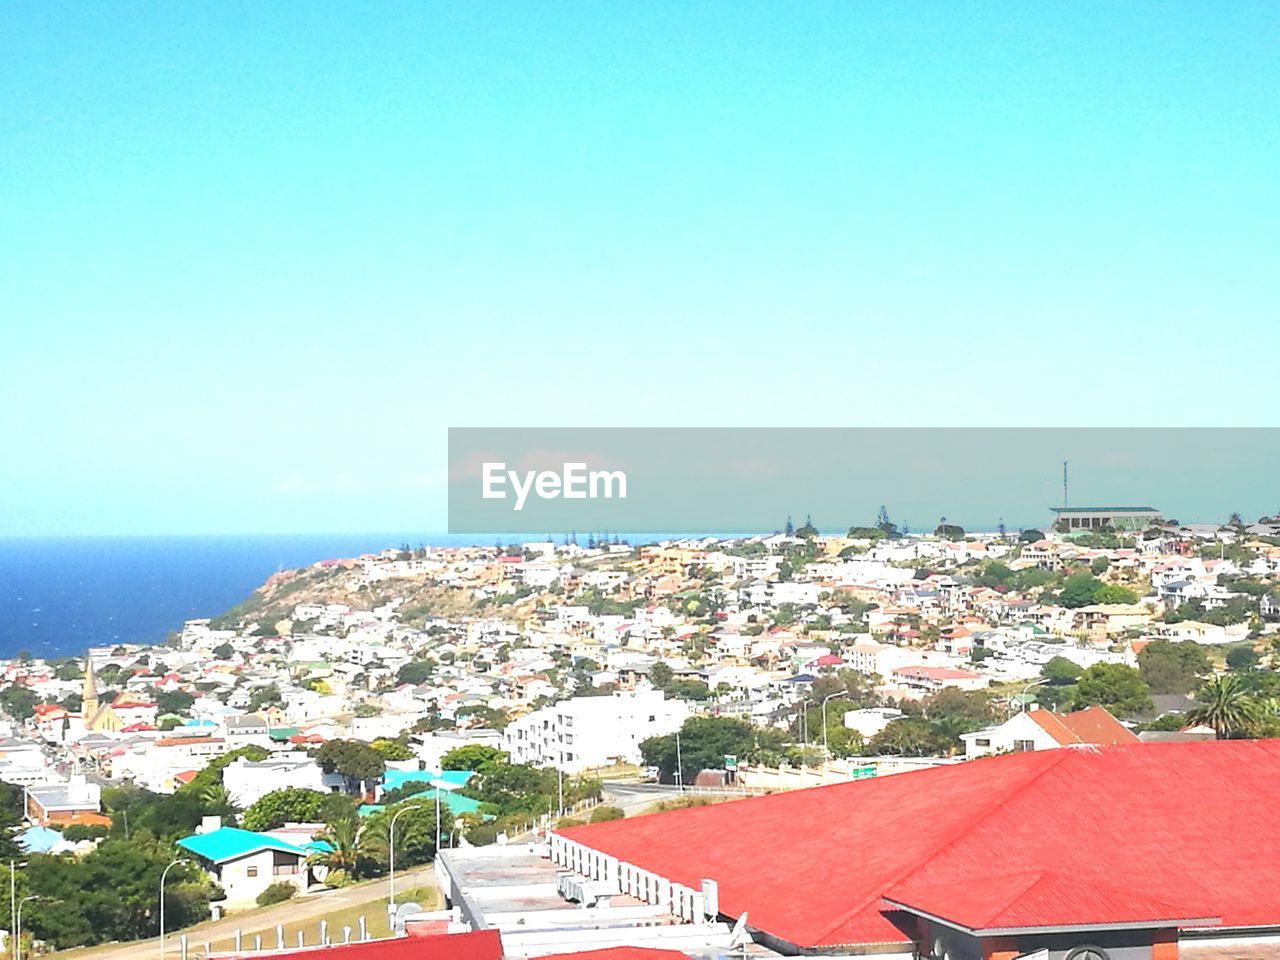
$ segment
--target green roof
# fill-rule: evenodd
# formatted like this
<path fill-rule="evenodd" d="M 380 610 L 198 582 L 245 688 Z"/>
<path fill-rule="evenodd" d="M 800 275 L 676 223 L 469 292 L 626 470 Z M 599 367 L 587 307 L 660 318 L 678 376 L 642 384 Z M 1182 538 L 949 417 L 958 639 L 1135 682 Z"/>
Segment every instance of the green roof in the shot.
<path fill-rule="evenodd" d="M 431 787 L 431 781 L 438 781 L 454 787 L 463 787 L 474 775 L 473 771 L 461 770 L 427 771 L 409 771 L 387 770 L 383 778 L 383 790 L 387 791 L 404 787 L 408 783 L 421 783 L 424 789 Z"/>
<path fill-rule="evenodd" d="M 302 848 L 267 835 L 232 827 L 221 827 L 210 832 L 197 834 L 177 840 L 177 844 L 197 856 L 215 863 L 221 863 L 263 850 L 272 850 L 306 856 L 308 851 Z"/>
<path fill-rule="evenodd" d="M 468 813 L 477 813 L 480 807 L 480 802 L 468 797 L 463 796 L 455 792 L 445 790 L 439 791 L 441 804 L 449 810 L 452 815 L 456 817 Z M 396 806 L 412 801 L 425 800 L 434 803 L 437 790 L 433 788 L 410 796 L 398 802 Z M 366 816 L 386 808 L 382 804 L 366 804 L 359 807 L 358 812 L 361 817 Z"/>
<path fill-rule="evenodd" d="M 1159 513 L 1158 509 L 1148 506 L 1115 506 L 1111 507 L 1049 507 L 1051 511 L 1059 514 L 1064 513 Z"/>

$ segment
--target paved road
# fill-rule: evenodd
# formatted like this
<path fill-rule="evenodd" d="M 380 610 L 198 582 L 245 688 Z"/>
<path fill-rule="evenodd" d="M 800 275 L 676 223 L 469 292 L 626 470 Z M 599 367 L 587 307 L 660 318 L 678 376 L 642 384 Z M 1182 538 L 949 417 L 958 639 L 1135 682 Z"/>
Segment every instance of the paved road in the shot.
<path fill-rule="evenodd" d="M 190 948 L 203 950 L 204 941 L 214 942 L 234 936 L 237 927 L 248 932 L 320 918 L 328 914 L 371 901 L 387 894 L 388 878 L 382 878 L 286 902 L 276 906 L 238 913 L 217 921 L 208 921 L 173 933 L 166 937 L 168 959 L 177 960 L 180 948 L 179 935 L 185 933 L 188 937 Z M 69 960 L 155 960 L 159 955 L 159 942 L 156 937 L 148 940 L 54 953 L 47 956 Z M 434 886 L 434 867 L 429 865 L 396 872 L 396 892 L 422 886 Z"/>
<path fill-rule="evenodd" d="M 675 785 L 618 781 L 605 781 L 602 785 L 602 792 L 606 802 L 618 806 L 630 815 L 661 801 L 675 799 L 682 795 Z M 722 796 L 739 796 L 738 792 L 732 790 L 720 791 L 700 787 L 697 791 L 687 789 L 684 794 L 703 796 L 713 795 Z"/>

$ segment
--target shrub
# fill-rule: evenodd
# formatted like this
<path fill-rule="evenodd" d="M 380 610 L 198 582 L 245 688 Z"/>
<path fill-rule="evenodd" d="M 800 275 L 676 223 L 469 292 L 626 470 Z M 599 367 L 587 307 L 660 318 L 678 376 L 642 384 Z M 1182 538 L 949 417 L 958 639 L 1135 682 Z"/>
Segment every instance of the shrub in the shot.
<path fill-rule="evenodd" d="M 266 906 L 286 901 L 293 898 L 297 892 L 297 888 L 294 884 L 287 882 L 274 882 L 267 887 L 256 897 L 257 906 Z"/>
<path fill-rule="evenodd" d="M 609 805 L 600 805 L 593 809 L 590 816 L 590 822 L 595 823 L 625 818 L 625 812 L 620 807 Z"/>
<path fill-rule="evenodd" d="M 107 826 L 100 824 L 77 824 L 73 823 L 65 827 L 62 832 L 64 839 L 70 842 L 77 842 L 85 840 L 93 840 L 105 837 L 109 832 Z"/>

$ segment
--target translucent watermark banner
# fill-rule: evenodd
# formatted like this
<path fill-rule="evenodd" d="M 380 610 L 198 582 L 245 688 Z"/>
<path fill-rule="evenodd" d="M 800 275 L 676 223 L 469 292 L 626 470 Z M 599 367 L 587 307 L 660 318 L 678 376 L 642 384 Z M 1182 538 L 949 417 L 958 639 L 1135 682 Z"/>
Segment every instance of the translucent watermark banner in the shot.
<path fill-rule="evenodd" d="M 763 533 L 811 522 L 820 532 L 840 532 L 890 517 L 899 530 L 926 532 L 945 524 L 975 531 L 1044 527 L 1061 520 L 1087 526 L 1103 517 L 1139 524 L 1152 515 L 1184 522 L 1223 522 L 1234 513 L 1251 519 L 1280 511 L 1280 429 L 1270 428 L 1008 428 L 452 428 L 449 432 L 449 527 L 451 533 Z"/>

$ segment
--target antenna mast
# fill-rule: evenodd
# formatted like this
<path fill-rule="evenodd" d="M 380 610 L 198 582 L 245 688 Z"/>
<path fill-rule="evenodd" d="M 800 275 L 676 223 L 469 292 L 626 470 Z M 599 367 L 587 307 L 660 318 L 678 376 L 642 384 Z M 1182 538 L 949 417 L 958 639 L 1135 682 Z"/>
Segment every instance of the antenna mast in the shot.
<path fill-rule="evenodd" d="M 1068 461 L 1064 460 L 1063 463 L 1063 507 L 1065 508 L 1069 505 L 1068 494 Z"/>

